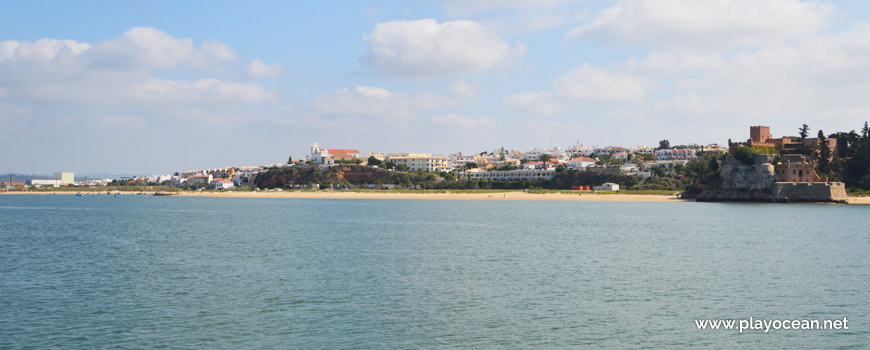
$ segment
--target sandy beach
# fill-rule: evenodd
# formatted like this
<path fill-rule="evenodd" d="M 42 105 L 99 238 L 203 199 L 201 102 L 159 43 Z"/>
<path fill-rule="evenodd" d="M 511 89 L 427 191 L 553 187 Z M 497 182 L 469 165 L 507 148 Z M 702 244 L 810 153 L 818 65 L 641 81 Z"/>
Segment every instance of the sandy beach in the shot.
<path fill-rule="evenodd" d="M 209 197 L 232 198 L 324 198 L 347 199 L 437 199 L 460 200 L 517 200 L 582 201 L 631 201 L 646 202 L 685 201 L 670 195 L 612 194 L 601 194 L 585 193 L 581 194 L 567 193 L 532 193 L 515 191 L 471 193 L 437 192 L 364 192 L 342 191 L 298 191 L 270 192 L 263 191 L 251 192 L 228 192 L 182 192 L 176 197 Z M 10 195 L 18 194 L 33 195 L 73 195 L 77 192 L 67 191 L 45 192 L 0 192 L 0 196 L 5 194 Z M 105 192 L 82 192 L 86 195 L 106 195 Z M 121 195 L 135 195 L 141 192 L 121 192 Z M 154 192 L 143 192 L 149 195 Z"/>
<path fill-rule="evenodd" d="M 659 195 L 613 194 L 597 194 L 539 193 L 517 192 L 519 191 L 477 193 L 423 192 L 416 193 L 402 192 L 374 192 L 306 191 L 268 192 L 247 192 L 197 193 L 193 192 L 181 194 L 181 196 L 220 197 L 255 198 L 329 198 L 352 199 L 442 199 L 465 200 L 538 200 L 561 201 L 640 201 L 647 202 L 682 201 L 674 196 Z"/>
<path fill-rule="evenodd" d="M 569 193 L 533 193 L 516 191 L 471 193 L 467 192 L 380 192 L 328 191 L 298 191 L 270 192 L 263 191 L 251 192 L 182 192 L 177 197 L 209 197 L 232 198 L 324 198 L 347 199 L 431 199 L 464 200 L 533 200 L 556 201 L 612 201 L 659 202 L 695 201 L 692 199 L 681 199 L 671 195 L 633 194 Z M 76 192 L 68 191 L 46 192 L 0 192 L 0 195 L 24 194 L 35 195 L 72 195 Z M 847 200 L 849 204 L 870 205 L 870 195 L 860 197 L 851 197 Z M 140 192 L 121 192 L 122 195 L 135 195 Z M 94 195 L 98 192 L 83 192 L 87 195 Z M 149 195 L 153 192 L 143 192 Z M 106 192 L 99 192 L 102 196 Z"/>

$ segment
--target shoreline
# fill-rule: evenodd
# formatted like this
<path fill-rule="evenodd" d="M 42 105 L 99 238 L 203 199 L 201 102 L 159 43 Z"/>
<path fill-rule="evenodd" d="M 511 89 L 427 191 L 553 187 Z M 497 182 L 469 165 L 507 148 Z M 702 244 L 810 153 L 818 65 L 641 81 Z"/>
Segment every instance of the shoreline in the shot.
<path fill-rule="evenodd" d="M 261 191 L 253 192 L 182 192 L 171 197 L 248 198 L 346 199 L 416 199 L 439 200 L 532 200 L 555 201 L 596 201 L 619 202 L 694 202 L 694 199 L 683 199 L 670 195 L 617 193 L 533 193 L 517 191 L 472 192 L 470 193 L 443 191 L 435 192 L 367 192 L 345 191 L 322 191 L 294 191 L 272 192 Z M 31 191 L 13 191 L 9 192 L 0 192 L 0 195 L 75 195 L 76 191 L 49 191 L 45 192 Z M 870 205 L 870 196 L 848 197 L 847 204 Z M 154 192 L 124 191 L 121 195 L 136 195 L 140 193 L 151 196 Z M 81 191 L 87 195 L 106 195 L 105 192 Z"/>
<path fill-rule="evenodd" d="M 613 193 L 605 194 L 583 193 L 532 193 L 517 191 L 502 191 L 472 193 L 442 192 L 366 192 L 344 191 L 294 191 L 272 192 L 259 191 L 255 192 L 229 192 L 183 192 L 168 197 L 200 197 L 223 198 L 287 198 L 334 199 L 418 199 L 441 200 L 533 200 L 556 201 L 623 201 L 646 202 L 680 202 L 695 201 L 691 199 L 681 199 L 671 195 L 639 194 L 623 194 Z M 21 192 L 14 191 L 12 192 L 0 192 L 0 195 L 52 195 L 56 194 L 67 195 L 75 195 L 76 191 Z M 153 192 L 128 191 L 130 192 L 120 192 L 121 195 L 136 195 L 140 193 L 151 196 Z M 104 191 L 98 192 L 89 192 L 81 191 L 86 195 L 106 195 Z"/>

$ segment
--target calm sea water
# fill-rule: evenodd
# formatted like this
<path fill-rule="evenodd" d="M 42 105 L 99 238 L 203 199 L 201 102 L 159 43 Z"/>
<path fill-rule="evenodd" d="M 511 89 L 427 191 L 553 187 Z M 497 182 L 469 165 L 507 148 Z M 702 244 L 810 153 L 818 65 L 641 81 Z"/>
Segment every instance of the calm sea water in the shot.
<path fill-rule="evenodd" d="M 870 207 L 835 205 L 420 200 L 247 199 L 122 196 L 0 195 L 0 348 L 651 348 L 869 348 L 870 339 Z M 850 331 L 808 330 L 751 331 L 697 330 L 694 319 L 740 319 L 749 317 L 773 319 L 849 319 Z"/>

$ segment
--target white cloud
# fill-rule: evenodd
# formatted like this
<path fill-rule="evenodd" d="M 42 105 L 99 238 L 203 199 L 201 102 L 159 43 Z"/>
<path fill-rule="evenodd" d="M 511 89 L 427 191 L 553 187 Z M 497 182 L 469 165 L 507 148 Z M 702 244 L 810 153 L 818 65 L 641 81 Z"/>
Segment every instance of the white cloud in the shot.
<path fill-rule="evenodd" d="M 523 13 L 515 16 L 500 17 L 482 21 L 481 23 L 496 33 L 503 34 L 520 34 L 530 32 L 541 32 L 561 26 L 566 22 L 567 18 L 564 13 Z"/>
<path fill-rule="evenodd" d="M 567 37 L 591 37 L 633 45 L 659 47 L 674 47 L 684 49 L 704 49 L 719 48 L 723 49 L 742 46 L 759 46 L 777 44 L 790 40 L 799 39 L 817 32 L 829 22 L 833 13 L 833 5 L 812 1 L 803 2 L 798 0 L 713 0 L 707 1 L 685 0 L 621 0 L 615 6 L 605 9 L 595 16 L 590 23 L 574 28 L 568 32 Z"/>
<path fill-rule="evenodd" d="M 475 84 L 470 83 L 465 80 L 458 80 L 454 82 L 451 88 L 452 91 L 455 96 L 465 99 L 475 99 L 480 93 L 480 88 Z"/>
<path fill-rule="evenodd" d="M 276 97 L 274 92 L 256 84 L 227 82 L 214 79 L 199 79 L 191 81 L 172 80 L 152 78 L 133 87 L 132 92 L 137 100 L 146 101 L 150 100 L 156 103 L 179 104 L 201 103 L 205 104 L 220 101 L 224 103 L 263 103 Z"/>
<path fill-rule="evenodd" d="M 701 116 L 709 111 L 709 109 L 702 96 L 695 93 L 685 95 L 681 94 L 676 95 L 665 101 L 657 103 L 653 108 L 654 110 L 659 111 L 681 113 L 679 114 Z"/>
<path fill-rule="evenodd" d="M 86 43 L 81 43 L 71 40 L 44 39 L 40 39 L 34 42 L 20 42 L 13 40 L 9 40 L 0 42 L 0 63 L 8 62 L 29 61 L 47 62 L 55 59 L 60 55 L 67 55 L 78 56 L 91 47 Z"/>
<path fill-rule="evenodd" d="M 400 94 L 382 88 L 366 86 L 356 86 L 358 87 L 341 89 L 329 94 L 322 94 L 316 97 L 312 104 L 315 112 L 323 115 L 343 117 L 358 116 L 392 119 L 405 119 L 411 117 L 418 112 L 439 109 L 457 104 L 451 99 L 431 94 Z"/>
<path fill-rule="evenodd" d="M 109 115 L 96 118 L 95 123 L 97 127 L 103 130 L 126 130 L 128 129 L 143 130 L 147 128 L 147 122 L 143 119 L 135 116 L 125 115 Z"/>
<path fill-rule="evenodd" d="M 449 127 L 464 128 L 472 128 L 489 127 L 495 124 L 495 121 L 486 117 L 475 118 L 467 117 L 453 113 L 448 113 L 450 114 L 439 115 L 432 118 L 432 122 L 438 125 Z"/>
<path fill-rule="evenodd" d="M 385 73 L 409 77 L 437 77 L 482 72 L 502 64 L 507 64 L 523 55 L 526 47 L 520 43 L 512 47 L 501 38 L 488 31 L 477 22 L 463 20 L 439 23 L 431 18 L 412 21 L 397 21 L 378 23 L 372 33 L 363 36 L 367 47 L 361 58 L 363 63 L 374 69 Z"/>
<path fill-rule="evenodd" d="M 462 16 L 485 11 L 500 10 L 527 9 L 536 8 L 547 8 L 554 7 L 566 1 L 567 0 L 440 0 L 440 2 L 449 15 Z"/>
<path fill-rule="evenodd" d="M 538 115 L 552 115 L 556 110 L 556 105 L 551 98 L 550 93 L 541 91 L 543 92 L 531 92 L 519 93 L 506 97 L 504 100 L 505 105 L 521 112 L 530 113 Z"/>
<path fill-rule="evenodd" d="M 102 109 L 122 115 L 126 109 L 135 109 L 142 118 L 150 117 L 159 118 L 171 114 L 177 116 L 210 114 L 229 106 L 236 108 L 241 105 L 260 104 L 273 101 L 276 93 L 259 85 L 208 78 L 185 80 L 169 80 L 155 77 L 161 72 L 168 69 L 186 70 L 188 74 L 204 73 L 209 66 L 219 73 L 224 67 L 220 64 L 233 61 L 236 57 L 232 50 L 217 41 L 207 41 L 195 46 L 191 39 L 179 39 L 153 28 L 136 27 L 118 37 L 91 44 L 72 40 L 40 39 L 33 42 L 8 40 L 0 43 L 0 103 L 32 109 L 37 116 L 44 109 L 65 108 L 67 114 L 92 109 Z"/>
<path fill-rule="evenodd" d="M 723 59 L 721 55 L 713 54 L 694 54 L 682 52 L 652 52 L 642 59 L 630 58 L 623 66 L 626 71 L 639 74 L 654 75 L 679 74 L 684 74 L 690 72 L 708 71 L 723 66 Z"/>
<path fill-rule="evenodd" d="M 643 100 L 644 94 L 644 87 L 642 81 L 629 75 L 611 72 L 585 63 L 580 67 L 570 71 L 554 80 L 554 86 L 556 93 L 564 97 L 578 99 L 611 102 L 639 102 Z"/>
<path fill-rule="evenodd" d="M 255 59 L 249 63 L 246 69 L 246 73 L 249 78 L 253 79 L 257 79 L 276 78 L 281 75 L 283 71 L 283 67 L 278 63 L 268 64 L 259 59 Z"/>
<path fill-rule="evenodd" d="M 112 66 L 133 67 L 175 68 L 182 66 L 197 68 L 209 68 L 237 60 L 234 51 L 221 42 L 210 40 L 204 40 L 199 46 L 195 46 L 191 38 L 176 38 L 158 29 L 147 27 L 135 27 L 124 33 L 121 37 L 100 42 L 94 45 L 95 57 L 95 64 Z"/>

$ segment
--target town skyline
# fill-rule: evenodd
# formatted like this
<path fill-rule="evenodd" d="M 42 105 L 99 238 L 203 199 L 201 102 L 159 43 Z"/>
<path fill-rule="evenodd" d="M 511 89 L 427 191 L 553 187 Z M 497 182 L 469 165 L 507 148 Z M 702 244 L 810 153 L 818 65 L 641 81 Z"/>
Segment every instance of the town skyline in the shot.
<path fill-rule="evenodd" d="M 745 133 L 746 125 L 768 125 L 777 136 L 797 135 L 801 123 L 828 133 L 856 130 L 870 114 L 870 57 L 870 10 L 865 3 L 852 1 L 599 1 L 442 1 L 430 2 L 339 2 L 335 7 L 308 3 L 267 3 L 250 6 L 228 3 L 114 3 L 60 4 L 12 3 L 0 18 L 0 147 L 4 152 L 0 173 L 48 174 L 63 170 L 79 173 L 143 174 L 222 166 L 268 164 L 303 155 L 311 143 L 376 152 L 476 153 L 501 147 L 519 150 L 570 146 L 578 142 L 590 146 L 656 147 L 659 140 L 668 139 L 672 144 L 727 145 L 728 138 Z M 186 17 L 166 16 L 172 13 L 198 14 Z"/>

